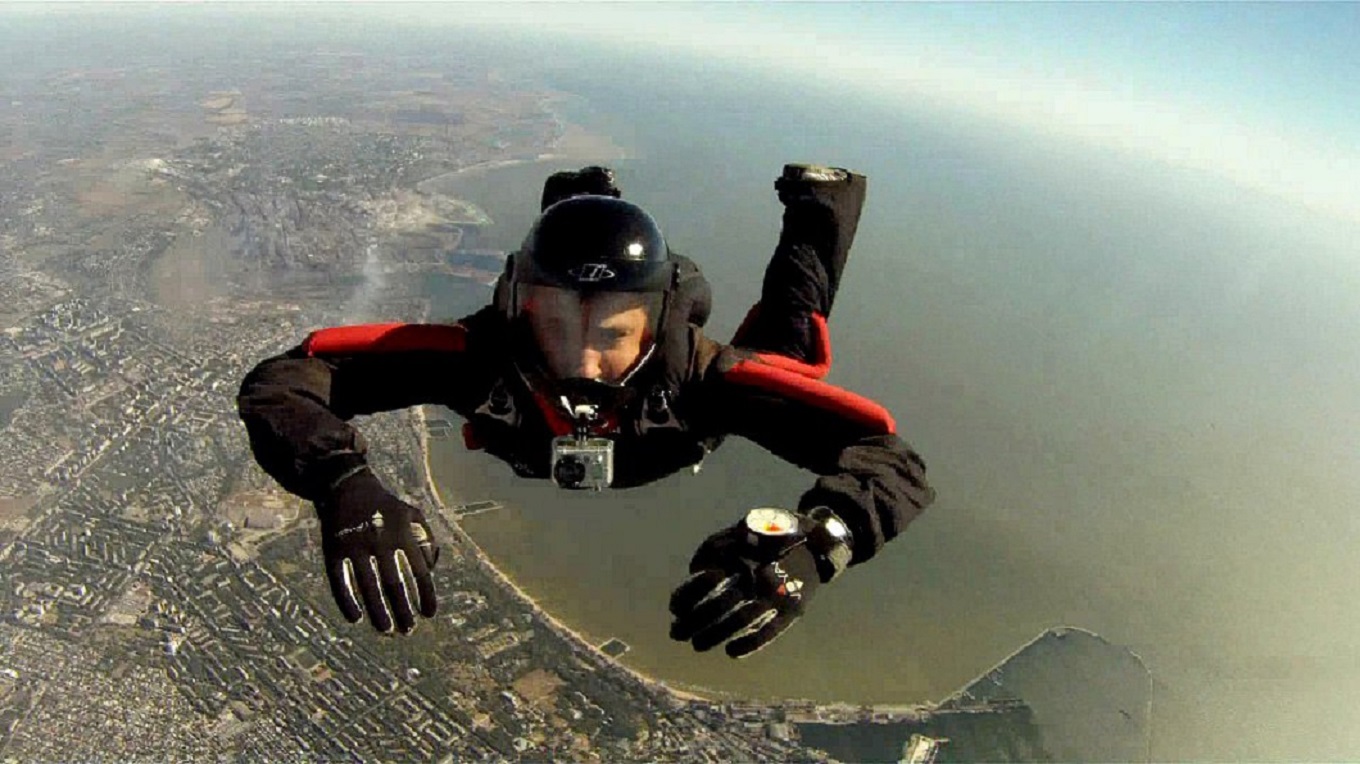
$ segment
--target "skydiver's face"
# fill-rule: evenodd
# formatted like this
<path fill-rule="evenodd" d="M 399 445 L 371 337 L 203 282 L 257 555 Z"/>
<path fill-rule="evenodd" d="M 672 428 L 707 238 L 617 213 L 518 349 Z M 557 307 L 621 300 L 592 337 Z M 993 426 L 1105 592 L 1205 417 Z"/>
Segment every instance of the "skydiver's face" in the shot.
<path fill-rule="evenodd" d="M 520 311 L 525 317 L 541 352 L 548 372 L 557 379 L 581 378 L 610 383 L 619 383 L 653 342 L 656 309 L 654 296 L 643 293 L 619 292 L 602 292 L 584 297 L 576 292 L 555 287 L 528 284 L 520 287 Z"/>

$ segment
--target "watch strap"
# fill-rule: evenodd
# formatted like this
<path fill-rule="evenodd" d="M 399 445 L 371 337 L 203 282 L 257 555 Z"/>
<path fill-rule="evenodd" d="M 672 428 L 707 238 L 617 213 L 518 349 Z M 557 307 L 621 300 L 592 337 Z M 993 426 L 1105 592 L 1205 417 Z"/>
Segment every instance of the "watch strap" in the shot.
<path fill-rule="evenodd" d="M 805 520 L 808 549 L 812 551 L 817 563 L 819 575 L 823 583 L 829 582 L 837 577 L 848 567 L 853 556 L 853 536 L 847 525 L 828 507 L 820 506 L 811 508 L 801 515 Z"/>

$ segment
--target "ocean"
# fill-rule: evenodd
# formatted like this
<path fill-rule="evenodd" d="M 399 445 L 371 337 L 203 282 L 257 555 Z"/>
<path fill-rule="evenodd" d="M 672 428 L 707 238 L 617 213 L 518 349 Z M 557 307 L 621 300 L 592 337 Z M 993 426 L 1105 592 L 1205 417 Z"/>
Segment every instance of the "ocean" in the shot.
<path fill-rule="evenodd" d="M 901 434 L 923 454 L 940 500 L 877 557 L 818 593 L 805 618 L 770 648 L 742 662 L 700 654 L 667 639 L 667 598 L 701 539 L 759 505 L 791 506 L 814 479 L 746 442 L 729 442 L 696 475 L 596 497 L 514 479 L 507 467 L 452 440 L 436 443 L 434 469 L 446 496 L 501 499 L 506 508 L 466 519 L 465 528 L 539 603 L 591 638 L 628 642 L 624 663 L 667 682 L 731 695 L 900 704 L 943 698 L 1048 626 L 1089 628 L 1143 656 L 1155 675 L 1153 758 L 1342 759 L 1360 749 L 1358 608 L 1351 597 L 1360 481 L 1348 464 L 1360 445 L 1360 329 L 1353 225 L 1332 222 L 1192 173 L 1072 146 L 951 115 L 842 96 L 784 81 L 743 78 L 715 66 L 671 61 L 623 81 L 606 68 L 587 66 L 545 73 L 548 82 L 579 97 L 565 107 L 572 120 L 609 135 L 626 156 L 511 167 L 446 179 L 440 189 L 479 203 L 497 221 L 484 240 L 512 249 L 535 214 L 540 183 L 552 168 L 607 160 L 617 169 L 624 194 L 654 212 L 674 248 L 699 261 L 715 287 L 714 337 L 726 338 L 754 300 L 780 224 L 771 182 L 787 160 L 853 167 L 869 176 L 869 198 L 831 323 L 835 364 L 829 381 L 871 396 L 895 413 Z M 490 295 L 459 287 L 436 301 L 446 317 L 470 311 Z"/>

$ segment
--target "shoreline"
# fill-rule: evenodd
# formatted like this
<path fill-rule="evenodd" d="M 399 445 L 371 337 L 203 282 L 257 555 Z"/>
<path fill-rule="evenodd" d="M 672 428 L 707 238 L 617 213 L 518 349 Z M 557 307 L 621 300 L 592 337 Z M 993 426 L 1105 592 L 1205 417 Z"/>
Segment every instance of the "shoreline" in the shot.
<path fill-rule="evenodd" d="M 431 460 L 430 440 L 428 435 L 426 405 L 413 406 L 421 449 L 427 498 L 460 544 L 464 544 L 485 568 L 556 633 L 578 648 L 586 650 L 598 660 L 626 673 L 652 691 L 662 693 L 671 699 L 686 702 L 718 702 L 721 694 L 702 695 L 697 692 L 678 689 L 660 680 L 640 672 L 609 656 L 582 634 L 547 611 L 494 562 L 466 531 L 452 518 L 434 477 Z"/>
<path fill-rule="evenodd" d="M 420 180 L 414 186 L 422 193 L 428 192 L 426 185 L 465 175 L 482 173 L 519 165 L 557 162 L 568 163 L 585 162 L 609 165 L 632 158 L 629 150 L 614 143 L 612 137 L 593 133 L 583 126 L 568 120 L 552 105 L 553 96 L 547 96 L 542 105 L 559 128 L 559 132 L 542 151 L 531 157 L 489 159 Z"/>

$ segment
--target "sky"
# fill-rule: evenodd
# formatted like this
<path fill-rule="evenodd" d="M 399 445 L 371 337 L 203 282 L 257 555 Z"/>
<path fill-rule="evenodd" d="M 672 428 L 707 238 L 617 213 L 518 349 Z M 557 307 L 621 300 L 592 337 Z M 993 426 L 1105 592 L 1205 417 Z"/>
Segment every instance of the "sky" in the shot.
<path fill-rule="evenodd" d="M 962 639 L 990 639 L 1037 613 L 1091 626 L 1122 644 L 1134 643 L 1171 689 L 1159 697 L 1163 759 L 1355 759 L 1355 616 L 1344 589 L 1354 578 L 1354 477 L 1345 466 L 1355 452 L 1355 270 L 1343 257 L 1360 253 L 1360 85 L 1360 5 L 1178 4 L 705 5 L 534 6 L 487 13 L 474 20 L 654 51 L 659 62 L 683 54 L 715 60 L 701 78 L 718 87 L 722 73 L 752 69 L 822 85 L 808 98 L 860 97 L 955 115 L 957 125 L 994 124 L 999 141 L 1024 131 L 1188 173 L 1145 173 L 1154 182 L 1201 173 L 1344 222 L 1328 228 L 1349 238 L 1309 248 L 1318 216 L 1284 211 L 1258 226 L 1255 205 L 1207 203 L 1189 189 L 1099 191 L 1099 181 L 1140 176 L 1039 166 L 1023 182 L 980 172 L 981 182 L 1024 189 L 1029 199 L 946 181 L 910 199 L 939 195 L 949 201 L 916 209 L 949 218 L 920 223 L 898 261 L 874 260 L 873 236 L 901 222 L 875 217 L 856 244 L 861 279 L 875 263 L 876 286 L 860 281 L 835 318 L 845 357 L 874 358 L 861 379 L 843 362 L 836 380 L 901 412 L 911 440 L 922 449 L 943 498 L 902 541 L 904 551 L 875 561 L 875 575 L 894 582 Z M 896 173 L 940 180 L 918 153 L 949 143 L 923 139 L 908 119 L 881 127 L 901 144 L 901 165 L 867 165 L 878 200 Z M 860 615 L 876 605 L 867 583 L 814 606 Z M 869 337 L 851 327 L 880 326 L 867 311 L 890 298 L 904 304 L 896 330 Z M 905 609 L 891 616 L 902 634 L 924 626 Z M 931 575 L 963 561 L 969 576 Z M 1046 179 L 1072 184 L 1052 193 L 1035 186 Z M 1287 667 L 1291 682 L 1274 681 L 1271 666 Z M 1018 151 L 1055 142 L 1014 140 Z M 1183 200 L 1213 214 L 1171 209 Z M 1044 161 L 1068 163 L 1067 152 L 1048 152 Z M 903 652 L 941 658 L 918 643 Z M 951 598 L 990 606 L 950 608 Z M 1068 204 L 1045 216 L 1044 201 Z"/>
<path fill-rule="evenodd" d="M 683 53 L 761 68 L 775 75 L 984 120 L 1180 168 L 1201 171 L 1353 224 L 1360 219 L 1360 96 L 1360 3 L 865 3 L 853 2 L 677 3 L 600 2 L 466 3 L 346 2 L 315 0 L 302 6 L 377 13 L 419 24 L 452 23 L 566 37 L 657 51 L 657 55 Z M 77 3 L 17 3 L 0 0 L 0 7 L 35 10 L 76 7 Z M 224 1 L 219 4 L 259 12 L 282 3 Z M 115 3 L 78 4 L 104 9 Z"/>
<path fill-rule="evenodd" d="M 458 22 L 564 35 L 618 45 L 715 58 L 876 98 L 927 107 L 1086 144 L 1094 148 L 1219 176 L 1241 186 L 1356 224 L 1360 219 L 1360 91 L 1360 3 L 1053 3 L 829 3 L 571 3 L 486 6 L 458 4 L 444 6 Z"/>
<path fill-rule="evenodd" d="M 1354 477 L 1346 468 L 1355 448 L 1356 270 L 1302 267 L 1293 214 L 1271 240 L 1233 240 L 1233 227 L 1172 220 L 1143 235 L 1137 229 L 1150 195 L 1119 194 L 1039 215 L 1041 202 L 1096 191 L 1108 174 L 1076 177 L 1071 190 L 1024 200 L 946 182 L 909 197 L 941 196 L 927 212 L 956 205 L 999 220 L 918 225 L 913 258 L 874 261 L 873 238 L 901 221 L 880 220 L 863 228 L 857 258 L 887 269 L 874 275 L 920 275 L 913 312 L 945 317 L 863 340 L 846 357 L 893 359 L 910 342 L 931 355 L 930 371 L 914 378 L 942 383 L 895 393 L 957 518 L 929 512 L 911 540 L 922 557 L 885 557 L 875 570 L 920 583 L 920 559 L 969 547 L 997 549 L 998 561 L 932 596 L 971 595 L 984 604 L 1018 588 L 1004 580 L 1046 583 L 1055 557 L 1083 571 L 1077 583 L 1034 596 L 1042 605 L 1088 583 L 1101 596 L 1145 596 L 1132 551 L 1102 570 L 1124 537 L 1069 544 L 1089 508 L 1077 501 L 1042 507 L 1041 488 L 1068 497 L 1105 499 L 1092 508 L 1116 514 L 1124 500 L 1171 508 L 1110 525 L 1138 541 L 1224 536 L 1216 518 L 1179 518 L 1180 500 L 1235 515 L 1246 532 L 1200 561 L 1169 542 L 1151 565 L 1173 604 L 1183 601 L 1208 631 L 1236 635 L 1238 652 L 1322 653 L 1350 649 L 1359 621 L 1344 597 L 1354 571 Z M 1360 249 L 1360 49 L 1360 4 L 1058 3 L 874 3 L 439 5 L 310 3 L 300 12 L 275 4 L 228 3 L 249 13 L 276 12 L 283 35 L 317 24 L 321 5 L 345 14 L 375 13 L 429 30 L 444 24 L 476 25 L 654 52 L 657 60 L 713 60 L 712 79 L 751 69 L 810 87 L 834 112 L 837 94 L 961 117 L 954 125 L 995 125 L 998 140 L 1023 131 L 1144 162 L 1202 173 L 1342 221 L 1352 254 Z M 1024 451 L 988 465 L 967 460 L 979 442 L 1049 443 L 1068 456 L 1101 441 L 1106 428 L 1111 442 L 1075 467 L 1053 466 Z M 1027 487 L 1013 507 L 966 480 L 1015 469 L 1068 481 Z M 914 151 L 936 150 L 905 122 L 882 127 L 902 141 L 902 173 L 931 171 Z M 849 582 L 821 607 L 859 613 L 876 603 L 870 585 Z M 979 608 L 975 640 L 993 639 L 1028 599 L 1000 612 Z M 1253 708 L 1248 715 L 1217 710 L 1203 726 L 1275 720 L 1283 710 Z M 1337 709 L 1276 737 L 1295 741 L 1324 723 L 1352 720 L 1354 704 Z M 1355 695 L 1354 667 L 1321 663 L 1308 680 L 1338 672 L 1346 701 Z M 876 367 L 856 381 L 851 363 L 836 373 L 852 387 L 891 386 Z M 879 200 L 894 180 L 886 167 L 868 165 Z M 1239 627 L 1264 606 L 1277 608 L 1267 628 Z M 845 339 L 858 308 L 846 299 L 836 320 Z M 977 523 L 975 534 L 946 547 L 947 530 Z M 1053 370 L 1079 385 L 1046 387 Z M 1165 624 L 1149 606 L 1145 634 Z M 1036 160 L 1034 176 L 1072 179 L 1074 173 L 1046 173 Z M 1316 247 L 1317 260 L 1347 249 Z M 1035 524 L 1016 508 L 1041 509 Z M 1015 147 L 1052 145 L 1054 141 L 1015 141 Z M 1002 260 L 989 255 L 1014 250 L 1025 256 Z M 1125 474 L 1147 478 L 1135 492 Z M 1191 598 L 1213 583 L 1216 597 Z M 1231 503 L 1259 487 L 1251 502 Z M 1290 553 L 1311 554 L 1307 567 Z"/>

